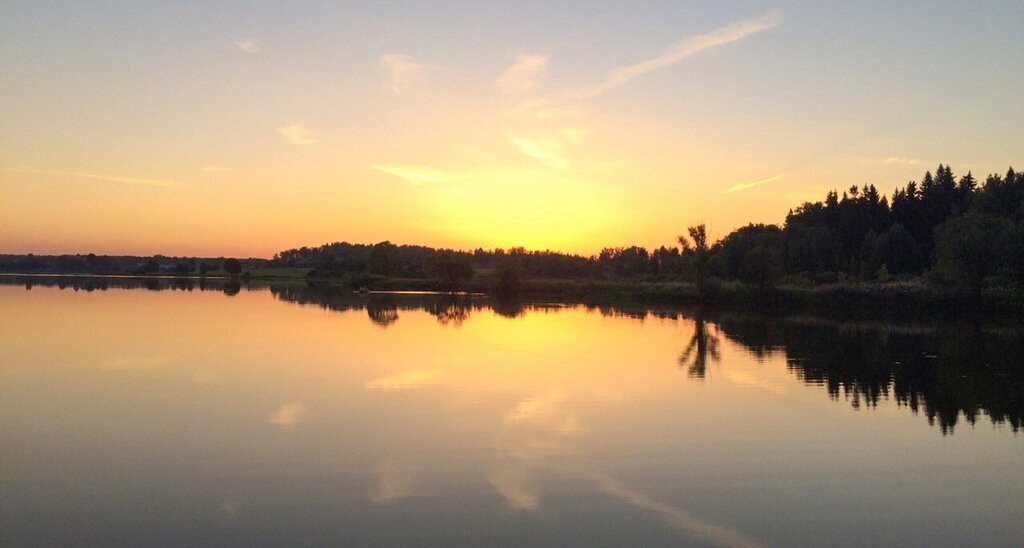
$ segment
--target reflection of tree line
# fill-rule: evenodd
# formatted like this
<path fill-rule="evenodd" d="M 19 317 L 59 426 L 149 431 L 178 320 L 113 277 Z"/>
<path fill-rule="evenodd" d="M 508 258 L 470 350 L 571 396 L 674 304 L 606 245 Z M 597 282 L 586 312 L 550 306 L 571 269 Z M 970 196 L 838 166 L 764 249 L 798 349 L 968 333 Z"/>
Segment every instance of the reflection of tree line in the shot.
<path fill-rule="evenodd" d="M 763 318 L 724 317 L 718 325 L 728 337 L 760 355 L 776 350 L 785 351 L 789 370 L 805 383 L 825 386 L 831 398 L 847 398 L 855 408 L 876 406 L 880 400 L 891 397 L 914 412 L 923 412 L 932 425 L 937 422 L 943 433 L 951 433 L 961 417 L 973 426 L 980 414 L 987 414 L 995 424 L 1008 423 L 1015 432 L 1021 428 L 1024 417 L 1024 373 L 1020 357 L 1024 352 L 1024 330 L 988 331 L 977 326 L 944 325 L 936 329 L 897 329 L 892 327 L 845 325 L 816 322 L 779 321 Z"/>
<path fill-rule="evenodd" d="M 238 294 L 243 287 L 240 281 L 231 279 L 159 278 L 95 276 L 0 276 L 0 285 L 19 285 L 30 291 L 33 287 L 56 287 L 62 290 L 82 291 L 89 292 L 113 289 L 144 289 L 152 291 L 176 290 L 185 291 L 218 291 L 230 296 Z"/>
<path fill-rule="evenodd" d="M 807 384 L 824 386 L 832 398 L 846 397 L 855 408 L 876 406 L 880 400 L 892 396 L 898 404 L 908 406 L 914 413 L 923 412 L 931 424 L 937 423 L 944 433 L 951 433 L 962 415 L 972 425 L 981 414 L 987 414 L 994 423 L 1008 423 L 1015 432 L 1021 428 L 1024 417 L 1024 372 L 1018 359 L 1024 352 L 1024 329 L 995 332 L 949 324 L 939 329 L 855 325 L 744 316 L 723 316 L 671 309 L 653 310 L 631 306 L 586 306 L 602 315 L 635 318 L 694 319 L 694 329 L 677 361 L 693 378 L 704 378 L 710 363 L 721 361 L 720 336 L 726 336 L 762 358 L 774 352 L 785 352 L 789 370 Z M 439 323 L 459 325 L 473 313 L 489 307 L 502 316 L 513 317 L 546 307 L 461 296 L 373 294 L 360 295 L 344 290 L 297 286 L 270 289 L 279 299 L 341 311 L 366 309 L 371 321 L 386 326 L 396 321 L 401 310 L 424 310 L 436 317 Z"/>
<path fill-rule="evenodd" d="M 651 310 L 637 306 L 586 306 L 604 315 L 643 319 L 647 317 L 694 319 L 694 329 L 677 361 L 694 378 L 704 378 L 710 363 L 720 361 L 720 334 L 742 345 L 758 357 L 784 351 L 790 371 L 805 383 L 824 386 L 832 398 L 845 397 L 855 408 L 876 406 L 880 400 L 891 397 L 914 412 L 923 412 L 931 423 L 937 423 L 944 433 L 951 433 L 962 415 L 971 425 L 984 413 L 995 423 L 1007 423 L 1017 432 L 1024 422 L 1024 372 L 1020 356 L 1024 354 L 1024 328 L 992 331 L 973 326 L 947 324 L 935 329 L 788 320 L 663 309 Z M 341 287 L 304 285 L 269 285 L 270 292 L 279 300 L 337 311 L 365 310 L 373 323 L 386 327 L 396 323 L 402 311 L 426 311 L 444 325 L 460 325 L 474 313 L 486 308 L 508 318 L 552 307 L 464 295 L 357 293 Z M 63 277 L 59 278 L 13 277 L 0 279 L 3 285 L 43 286 L 80 291 L 104 291 L 110 288 L 130 288 L 154 290 L 219 291 L 232 296 L 243 288 L 237 281 L 208 281 L 189 279 Z"/>
<path fill-rule="evenodd" d="M 487 308 L 502 316 L 513 317 L 522 315 L 526 309 L 522 303 L 510 300 L 494 299 L 462 294 L 375 293 L 361 294 L 340 286 L 310 284 L 289 286 L 270 286 L 271 293 L 278 299 L 303 305 L 312 305 L 334 311 L 366 310 L 370 321 L 385 328 L 398 321 L 401 311 L 425 311 L 434 316 L 440 324 L 459 326 L 475 312 Z"/>
<path fill-rule="evenodd" d="M 931 424 L 938 424 L 943 433 L 950 434 L 962 416 L 972 426 L 983 413 L 995 424 L 1007 423 L 1015 433 L 1024 426 L 1024 328 L 983 329 L 977 325 L 945 324 L 938 327 L 904 326 L 877 324 L 840 324 L 819 320 L 805 320 L 722 314 L 699 310 L 647 309 L 628 307 L 593 307 L 604 315 L 636 318 L 693 319 L 693 329 L 678 360 L 692 378 L 704 379 L 709 364 L 721 361 L 719 335 L 740 344 L 760 359 L 781 352 L 787 359 L 787 366 L 803 383 L 824 386 L 831 398 L 845 398 L 856 408 L 877 406 L 880 401 L 890 397 L 915 413 L 923 412 Z"/>

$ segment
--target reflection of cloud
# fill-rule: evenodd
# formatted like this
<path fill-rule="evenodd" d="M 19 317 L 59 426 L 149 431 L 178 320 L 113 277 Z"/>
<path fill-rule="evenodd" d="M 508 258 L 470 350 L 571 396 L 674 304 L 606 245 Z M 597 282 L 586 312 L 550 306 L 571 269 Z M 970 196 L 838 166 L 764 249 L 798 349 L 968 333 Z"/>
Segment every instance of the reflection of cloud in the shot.
<path fill-rule="evenodd" d="M 757 18 L 745 20 L 730 24 L 700 35 L 689 38 L 679 43 L 661 55 L 632 65 L 620 67 L 610 71 L 604 81 L 584 88 L 574 93 L 575 98 L 582 99 L 599 95 L 644 74 L 673 64 L 702 51 L 737 41 L 764 30 L 777 26 L 781 21 L 781 13 L 773 12 Z"/>
<path fill-rule="evenodd" d="M 288 142 L 294 145 L 312 145 L 320 142 L 309 129 L 297 124 L 281 127 L 277 130 Z"/>
<path fill-rule="evenodd" d="M 555 431 L 560 434 L 567 435 L 579 435 L 584 434 L 588 431 L 583 426 L 575 415 L 569 415 L 556 426 Z"/>
<path fill-rule="evenodd" d="M 591 478 L 596 482 L 604 493 L 642 509 L 648 510 L 663 516 L 669 525 L 678 529 L 695 540 L 719 546 L 743 548 L 760 547 L 761 543 L 732 529 L 714 525 L 699 519 L 682 509 L 653 499 L 646 495 L 628 488 L 612 478 L 596 476 Z"/>
<path fill-rule="evenodd" d="M 237 518 L 240 512 L 240 503 L 237 501 L 229 501 L 222 503 L 219 507 L 220 512 L 225 516 L 231 519 Z"/>
<path fill-rule="evenodd" d="M 729 380 L 736 384 L 743 386 L 757 387 L 776 395 L 784 396 L 788 393 L 784 387 L 774 382 L 758 378 L 751 374 L 738 371 L 726 371 L 726 376 Z"/>
<path fill-rule="evenodd" d="M 175 181 L 165 179 L 128 177 L 98 174 L 83 172 L 77 172 L 42 170 L 35 169 L 28 167 L 5 167 L 4 170 L 9 172 L 20 173 L 73 177 L 137 185 L 156 186 L 173 187 L 182 184 Z"/>
<path fill-rule="evenodd" d="M 504 416 L 504 428 L 499 431 L 498 448 L 502 450 L 506 456 L 521 461 L 536 460 L 559 455 L 566 455 L 574 452 L 577 439 L 587 431 L 574 412 L 564 407 L 565 398 L 561 394 L 536 395 L 519 402 Z"/>
<path fill-rule="evenodd" d="M 452 175 L 443 171 L 421 166 L 412 165 L 386 164 L 384 165 L 371 165 L 372 169 L 394 176 L 414 184 L 420 184 L 439 183 L 449 181 L 456 178 Z"/>
<path fill-rule="evenodd" d="M 636 507 L 661 515 L 669 525 L 696 541 L 713 545 L 744 548 L 762 545 L 737 531 L 706 522 L 673 505 L 658 501 L 644 494 L 628 488 L 612 478 L 600 473 L 589 472 L 569 460 L 552 461 L 553 456 L 567 457 L 576 453 L 574 438 L 565 434 L 581 434 L 585 430 L 572 412 L 565 409 L 566 399 L 562 394 L 536 395 L 520 401 L 504 416 L 504 427 L 499 430 L 502 437 L 499 447 L 505 449 L 505 456 L 512 458 L 492 471 L 488 479 L 493 488 L 505 498 L 511 508 L 529 510 L 540 509 L 541 489 L 530 478 L 530 471 L 539 467 L 545 467 L 566 477 L 582 479 L 596 484 L 603 493 Z"/>
<path fill-rule="evenodd" d="M 385 88 L 397 95 L 407 95 L 411 89 L 423 80 L 427 66 L 416 62 L 409 55 L 395 54 L 384 54 L 379 57 L 381 65 L 387 73 L 388 81 Z"/>
<path fill-rule="evenodd" d="M 196 371 L 194 377 L 195 382 L 199 384 L 209 384 L 217 382 L 219 380 L 218 376 L 214 373 L 209 371 Z"/>
<path fill-rule="evenodd" d="M 530 480 L 525 469 L 516 466 L 514 467 L 502 467 L 492 472 L 488 478 L 490 483 L 495 490 L 506 499 L 511 508 L 525 510 L 537 510 L 540 505 L 540 496 L 538 486 Z"/>
<path fill-rule="evenodd" d="M 117 357 L 106 360 L 102 364 L 102 368 L 106 369 L 121 370 L 143 370 L 160 368 L 164 366 L 169 362 L 169 358 L 165 356 L 150 356 L 148 357 Z"/>
<path fill-rule="evenodd" d="M 505 422 L 508 424 L 526 421 L 534 421 L 539 419 L 543 419 L 550 415 L 565 398 L 558 395 L 538 395 L 518 402 L 513 408 L 505 417 Z"/>
<path fill-rule="evenodd" d="M 383 464 L 378 472 L 378 481 L 375 487 L 371 489 L 368 495 L 371 502 L 380 504 L 393 502 L 397 500 L 411 496 L 415 493 L 416 480 L 414 472 L 410 466 L 397 464 L 389 461 Z"/>
<path fill-rule="evenodd" d="M 292 427 L 299 422 L 304 419 L 307 412 L 306 406 L 298 402 L 282 405 L 270 416 L 269 420 L 270 424 L 284 428 L 288 428 Z"/>
<path fill-rule="evenodd" d="M 541 54 L 522 54 L 516 56 L 512 65 L 499 76 L 495 82 L 502 93 L 511 95 L 528 93 L 535 89 L 546 70 L 548 56 Z"/>
<path fill-rule="evenodd" d="M 411 371 L 390 375 L 367 381 L 364 386 L 368 390 L 395 391 L 410 390 L 420 388 L 437 383 L 437 374 L 433 371 Z"/>
<path fill-rule="evenodd" d="M 251 38 L 247 38 L 242 40 L 236 41 L 236 45 L 241 52 L 248 53 L 256 53 L 260 51 L 260 47 L 257 40 Z"/>
<path fill-rule="evenodd" d="M 738 183 L 727 189 L 723 192 L 729 193 L 749 189 L 763 184 L 781 179 L 786 176 L 783 174 L 779 174 L 773 176 L 753 181 Z"/>

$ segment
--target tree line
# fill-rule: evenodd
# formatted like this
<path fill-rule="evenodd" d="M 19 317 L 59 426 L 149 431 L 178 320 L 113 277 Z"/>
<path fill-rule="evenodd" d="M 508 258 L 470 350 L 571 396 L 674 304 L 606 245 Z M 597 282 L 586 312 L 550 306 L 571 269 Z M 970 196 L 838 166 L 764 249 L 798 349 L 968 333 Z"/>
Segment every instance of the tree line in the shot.
<path fill-rule="evenodd" d="M 651 281 L 687 281 L 702 289 L 709 283 L 736 281 L 763 288 L 782 283 L 809 285 L 853 281 L 881 281 L 919 279 L 978 295 L 986 284 L 1019 288 L 1024 281 L 1024 174 L 1009 169 L 1005 175 L 992 174 L 980 183 L 970 172 L 957 178 L 950 167 L 940 164 L 934 173 L 927 171 L 921 179 L 896 188 L 889 199 L 871 185 L 828 192 L 823 201 L 805 203 L 789 211 L 783 224 L 749 224 L 712 243 L 705 225 L 692 226 L 671 245 L 651 250 L 638 246 L 605 248 L 593 256 L 546 251 L 529 251 L 523 248 L 464 251 L 395 244 L 387 241 L 371 245 L 344 242 L 286 250 L 274 255 L 271 265 L 311 268 L 310 276 L 333 277 L 364 273 L 377 276 L 411 278 L 440 278 L 452 284 L 467 283 L 476 271 L 493 271 L 498 286 L 512 287 L 525 278 L 633 279 Z"/>
<path fill-rule="evenodd" d="M 19 255 L 0 255 L 0 272 L 119 275 L 163 275 L 186 276 L 226 275 L 237 276 L 244 271 L 268 266 L 269 262 L 265 259 L 210 258 L 151 256 L 120 256 L 90 254 L 38 255 L 33 254 Z"/>
<path fill-rule="evenodd" d="M 804 203 L 789 211 L 783 224 L 748 224 L 713 242 L 704 224 L 690 227 L 670 245 L 650 250 L 642 246 L 606 247 L 594 256 L 518 248 L 467 251 L 390 243 L 362 244 L 343 242 L 284 250 L 269 259 L 216 259 L 90 255 L 0 255 L 0 271 L 112 274 L 237 275 L 245 271 L 287 267 L 308 269 L 308 276 L 317 279 L 346 279 L 350 285 L 371 286 L 377 280 L 388 278 L 440 280 L 444 289 L 466 288 L 476 274 L 486 273 L 492 289 L 513 294 L 528 279 L 615 280 L 692 283 L 701 292 L 715 284 L 735 282 L 764 289 L 779 285 L 804 286 L 849 282 L 882 282 L 910 280 L 977 296 L 987 287 L 1018 290 L 1024 287 L 1024 174 L 1010 169 L 1003 175 L 993 174 L 978 182 L 970 172 L 958 178 L 949 166 L 941 165 L 884 197 L 874 185 L 852 186 L 844 192 L 830 191 L 821 201 Z"/>

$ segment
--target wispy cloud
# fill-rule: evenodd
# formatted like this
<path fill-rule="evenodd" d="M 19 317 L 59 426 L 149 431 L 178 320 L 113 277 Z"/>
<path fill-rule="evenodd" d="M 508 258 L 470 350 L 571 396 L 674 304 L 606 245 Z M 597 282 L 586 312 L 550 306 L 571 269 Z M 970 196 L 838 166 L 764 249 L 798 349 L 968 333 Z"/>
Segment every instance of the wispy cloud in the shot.
<path fill-rule="evenodd" d="M 424 80 L 426 71 L 427 65 L 414 61 L 411 56 L 400 54 L 381 54 L 380 63 L 384 69 L 388 78 L 384 88 L 397 95 L 408 95 L 412 89 Z"/>
<path fill-rule="evenodd" d="M 723 192 L 730 193 L 745 190 L 756 187 L 760 185 L 781 179 L 785 177 L 785 173 L 772 176 L 754 181 L 738 183 L 727 189 Z"/>
<path fill-rule="evenodd" d="M 426 184 L 447 182 L 455 179 L 456 177 L 446 172 L 432 168 L 415 165 L 389 164 L 375 165 L 369 166 L 373 169 L 392 176 L 397 177 L 413 184 Z"/>
<path fill-rule="evenodd" d="M 202 170 L 207 173 L 219 173 L 223 172 L 230 171 L 231 168 L 224 166 L 211 165 L 203 166 Z"/>
<path fill-rule="evenodd" d="M 277 131 L 288 141 L 294 145 L 312 145 L 320 142 L 309 129 L 297 124 L 290 125 L 278 128 Z"/>
<path fill-rule="evenodd" d="M 700 52 L 719 46 L 735 42 L 762 31 L 773 28 L 781 23 L 782 17 L 780 12 L 772 12 L 759 17 L 740 21 L 718 28 L 707 33 L 685 39 L 658 56 L 627 66 L 619 67 L 609 72 L 604 81 L 580 89 L 571 94 L 576 99 L 590 98 L 604 93 L 633 79 L 650 72 L 669 66 Z"/>
<path fill-rule="evenodd" d="M 283 428 L 291 428 L 306 417 L 307 410 L 306 406 L 299 402 L 282 405 L 272 414 L 268 420 L 270 424 Z"/>
<path fill-rule="evenodd" d="M 531 93 L 538 85 L 546 73 L 548 56 L 543 54 L 522 54 L 515 57 L 512 64 L 496 79 L 495 83 L 501 92 L 510 95 Z"/>
<path fill-rule="evenodd" d="M 549 138 L 536 138 L 510 137 L 509 141 L 514 145 L 524 154 L 552 167 L 559 169 L 567 169 L 569 166 L 569 161 L 562 153 L 563 144 L 560 140 Z"/>
<path fill-rule="evenodd" d="M 179 186 L 183 184 L 176 181 L 166 179 L 154 178 L 140 178 L 98 174 L 83 172 L 55 171 L 51 170 L 43 170 L 26 167 L 4 167 L 4 171 L 29 174 L 71 177 L 138 185 L 170 187 Z"/>
<path fill-rule="evenodd" d="M 234 42 L 239 50 L 245 53 L 256 53 L 261 51 L 258 41 L 252 38 L 247 38 Z"/>
<path fill-rule="evenodd" d="M 897 165 L 916 166 L 921 164 L 920 160 L 913 158 L 907 158 L 896 156 L 893 156 L 883 159 L 881 163 L 892 165 Z"/>
<path fill-rule="evenodd" d="M 549 98 L 533 98 L 513 104 L 506 112 L 511 118 L 539 121 L 580 118 L 586 115 L 585 110 L 578 106 L 558 103 Z"/>

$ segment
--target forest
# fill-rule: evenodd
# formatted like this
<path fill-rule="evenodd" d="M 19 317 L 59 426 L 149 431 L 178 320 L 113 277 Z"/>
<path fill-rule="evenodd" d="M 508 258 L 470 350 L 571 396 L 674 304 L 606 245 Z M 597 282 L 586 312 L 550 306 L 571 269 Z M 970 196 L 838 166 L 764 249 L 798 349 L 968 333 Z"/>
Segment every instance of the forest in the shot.
<path fill-rule="evenodd" d="M 464 285 L 476 272 L 491 272 L 499 289 L 527 279 L 610 279 L 690 282 L 699 288 L 727 280 L 765 289 L 778 285 L 810 286 L 846 282 L 920 282 L 975 296 L 987 287 L 1018 289 L 1024 285 L 1024 174 L 1009 169 L 1005 175 L 990 175 L 980 182 L 970 173 L 957 177 L 949 166 L 941 165 L 934 171 L 895 190 L 888 199 L 871 184 L 828 193 L 822 201 L 805 203 L 789 211 L 782 225 L 748 224 L 711 243 L 704 225 L 692 226 L 671 245 L 651 250 L 639 246 L 606 248 L 593 257 L 547 251 L 529 251 L 522 248 L 461 251 L 380 242 L 375 245 L 339 243 L 281 251 L 270 262 L 277 267 L 308 267 L 312 278 L 334 278 L 362 274 L 395 278 L 433 278 Z"/>

